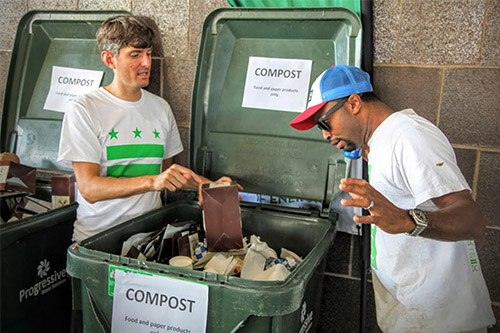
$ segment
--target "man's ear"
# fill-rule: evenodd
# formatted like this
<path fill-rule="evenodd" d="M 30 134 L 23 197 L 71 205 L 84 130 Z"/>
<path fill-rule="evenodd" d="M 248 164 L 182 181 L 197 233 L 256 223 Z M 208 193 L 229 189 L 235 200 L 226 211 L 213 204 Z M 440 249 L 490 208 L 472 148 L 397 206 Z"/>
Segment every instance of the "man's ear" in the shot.
<path fill-rule="evenodd" d="M 115 62 L 115 58 L 114 54 L 109 51 L 103 51 L 101 54 L 101 58 L 105 65 L 110 68 L 112 69 L 116 69 Z"/>
<path fill-rule="evenodd" d="M 353 114 L 358 114 L 361 108 L 361 97 L 357 94 L 352 94 L 346 102 L 346 103 L 348 106 L 349 111 Z"/>

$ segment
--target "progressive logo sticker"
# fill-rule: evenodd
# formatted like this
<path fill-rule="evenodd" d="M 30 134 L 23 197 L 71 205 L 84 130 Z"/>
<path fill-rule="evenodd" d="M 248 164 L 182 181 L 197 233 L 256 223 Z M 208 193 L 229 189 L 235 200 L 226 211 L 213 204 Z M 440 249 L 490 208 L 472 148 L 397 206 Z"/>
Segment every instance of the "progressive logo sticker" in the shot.
<path fill-rule="evenodd" d="M 39 263 L 36 270 L 36 274 L 41 280 L 30 286 L 25 289 L 19 290 L 19 304 L 27 300 L 32 297 L 36 297 L 47 293 L 63 284 L 67 282 L 66 276 L 67 276 L 65 268 L 59 271 L 55 270 L 51 271 L 50 262 L 46 259 L 42 259 Z"/>

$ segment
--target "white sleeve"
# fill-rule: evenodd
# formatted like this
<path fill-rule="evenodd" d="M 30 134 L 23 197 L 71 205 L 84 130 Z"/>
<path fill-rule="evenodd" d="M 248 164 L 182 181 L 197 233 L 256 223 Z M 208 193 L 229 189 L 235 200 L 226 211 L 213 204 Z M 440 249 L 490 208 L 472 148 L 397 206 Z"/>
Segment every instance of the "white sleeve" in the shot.
<path fill-rule="evenodd" d="M 167 128 L 165 128 L 167 135 L 165 142 L 165 146 L 164 155 L 163 159 L 167 159 L 176 155 L 183 151 L 183 146 L 173 113 L 170 107 L 166 101 L 164 101 L 166 105 L 165 109 L 165 113 L 167 118 L 167 122 L 166 124 Z"/>
<path fill-rule="evenodd" d="M 73 161 L 88 162 L 99 164 L 101 163 L 101 144 L 98 137 L 98 128 L 96 128 L 90 116 L 83 106 L 76 103 L 72 103 L 69 109 L 65 114 L 62 126 L 59 148 L 58 162 L 65 166 L 71 167 Z"/>
<path fill-rule="evenodd" d="M 395 149 L 399 165 L 398 169 L 401 170 L 404 181 L 408 189 L 414 198 L 417 206 L 426 201 L 450 193 L 460 191 L 466 189 L 470 191 L 470 188 L 456 162 L 455 154 L 451 145 L 442 132 L 436 128 L 426 128 L 420 127 L 409 131 L 412 133 L 407 133 L 399 138 L 396 144 Z"/>

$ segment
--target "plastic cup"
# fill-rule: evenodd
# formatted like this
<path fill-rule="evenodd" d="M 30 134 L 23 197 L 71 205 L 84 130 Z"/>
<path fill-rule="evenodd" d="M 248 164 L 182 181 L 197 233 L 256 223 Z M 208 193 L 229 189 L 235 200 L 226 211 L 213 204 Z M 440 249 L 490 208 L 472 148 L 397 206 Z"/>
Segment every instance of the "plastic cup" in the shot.
<path fill-rule="evenodd" d="M 176 257 L 172 257 L 169 261 L 169 265 L 177 267 L 186 268 L 192 269 L 193 265 L 193 261 L 190 257 L 184 256 L 174 256 Z"/>

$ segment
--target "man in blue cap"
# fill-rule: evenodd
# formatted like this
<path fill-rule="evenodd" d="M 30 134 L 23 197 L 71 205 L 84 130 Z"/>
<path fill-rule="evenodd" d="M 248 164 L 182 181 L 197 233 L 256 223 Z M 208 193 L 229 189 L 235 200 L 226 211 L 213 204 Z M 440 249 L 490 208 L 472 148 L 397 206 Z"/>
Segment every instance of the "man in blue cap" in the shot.
<path fill-rule="evenodd" d="M 297 130 L 307 130 L 317 125 L 321 129 L 323 137 L 339 149 L 351 151 L 361 147 L 363 158 L 368 161 L 369 183 L 360 179 L 342 179 L 340 189 L 350 194 L 351 198 L 342 200 L 342 205 L 368 209 L 371 215 L 354 217 L 354 222 L 371 224 L 372 253 L 371 260 L 378 324 L 384 332 L 456 332 L 473 331 L 486 332 L 486 327 L 495 323 L 488 291 L 481 272 L 474 241 L 484 235 L 485 223 L 478 207 L 471 197 L 471 190 L 457 165 L 453 149 L 446 137 L 436 126 L 409 109 L 396 112 L 378 99 L 373 92 L 368 74 L 355 66 L 337 65 L 324 71 L 313 83 L 307 109 L 289 124 Z"/>

